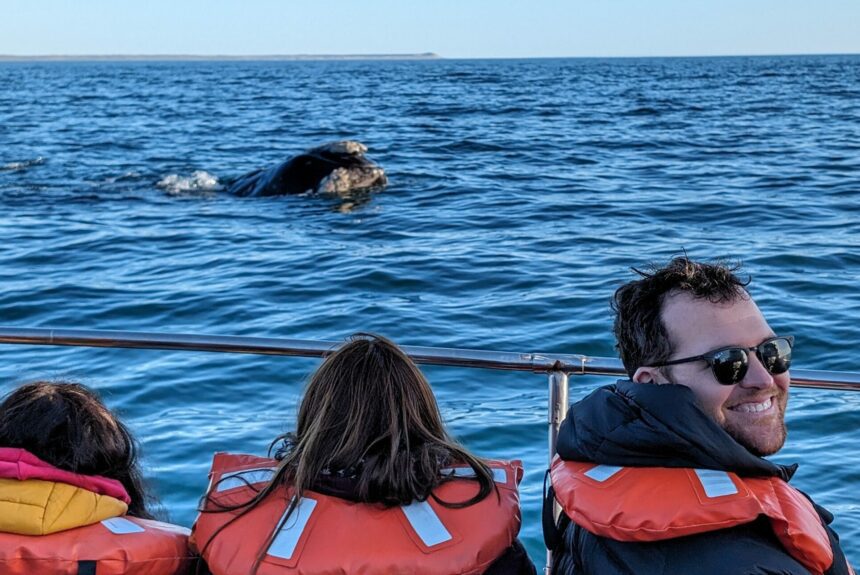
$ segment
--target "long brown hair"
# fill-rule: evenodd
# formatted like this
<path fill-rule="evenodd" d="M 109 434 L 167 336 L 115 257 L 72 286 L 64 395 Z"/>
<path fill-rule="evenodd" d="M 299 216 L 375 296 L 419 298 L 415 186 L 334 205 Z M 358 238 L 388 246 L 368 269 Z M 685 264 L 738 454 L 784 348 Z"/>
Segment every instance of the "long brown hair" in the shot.
<path fill-rule="evenodd" d="M 296 495 L 282 523 L 287 519 L 304 492 L 313 488 L 321 474 L 346 471 L 355 479 L 357 499 L 362 502 L 396 506 L 431 497 L 444 506 L 458 508 L 474 504 L 488 496 L 494 489 L 493 477 L 487 465 L 454 440 L 446 430 L 429 383 L 412 360 L 390 340 L 377 335 L 359 333 L 350 337 L 347 343 L 327 357 L 311 378 L 300 406 L 296 431 L 277 438 L 273 446 L 286 439 L 286 449 L 271 481 L 248 501 L 234 506 L 222 505 L 207 496 L 201 506 L 201 512 L 240 510 L 237 519 L 282 486 L 291 485 Z M 467 500 L 453 502 L 440 500 L 433 492 L 434 487 L 453 478 L 442 473 L 443 468 L 453 463 L 466 464 L 472 468 L 478 487 L 477 493 Z M 265 551 L 264 546 L 254 567 L 254 572 Z M 204 545 L 203 550 L 216 537 L 220 529 Z"/>
<path fill-rule="evenodd" d="M 24 449 L 57 468 L 84 475 L 98 475 L 117 480 L 124 486 L 131 499 L 128 510 L 129 515 L 147 519 L 154 518 L 147 506 L 155 500 L 145 487 L 139 466 L 137 444 L 129 430 L 101 401 L 96 393 L 85 386 L 77 383 L 38 381 L 23 385 L 6 396 L 0 405 L 0 446 Z"/>

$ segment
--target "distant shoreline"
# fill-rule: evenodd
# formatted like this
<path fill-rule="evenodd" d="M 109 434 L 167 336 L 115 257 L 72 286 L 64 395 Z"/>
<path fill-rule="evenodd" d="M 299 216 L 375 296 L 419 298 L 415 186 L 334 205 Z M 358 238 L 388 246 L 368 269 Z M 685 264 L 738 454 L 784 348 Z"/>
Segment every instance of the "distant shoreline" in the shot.
<path fill-rule="evenodd" d="M 409 54 L 341 54 L 329 55 L 307 54 L 285 55 L 196 55 L 192 54 L 114 55 L 18 55 L 0 54 L 0 62 L 172 62 L 224 62 L 229 61 L 246 62 L 339 61 L 410 61 L 433 60 L 627 60 L 680 59 L 763 58 L 820 57 L 860 57 L 860 53 L 801 53 L 751 54 L 653 55 L 627 56 L 620 55 L 606 56 L 539 56 L 517 57 L 464 57 L 447 58 L 433 52 Z"/>
<path fill-rule="evenodd" d="M 430 52 L 417 54 L 381 54 L 329 55 L 218 55 L 0 55 L 0 61 L 317 61 L 398 60 L 419 60 L 440 59 L 440 55 Z"/>

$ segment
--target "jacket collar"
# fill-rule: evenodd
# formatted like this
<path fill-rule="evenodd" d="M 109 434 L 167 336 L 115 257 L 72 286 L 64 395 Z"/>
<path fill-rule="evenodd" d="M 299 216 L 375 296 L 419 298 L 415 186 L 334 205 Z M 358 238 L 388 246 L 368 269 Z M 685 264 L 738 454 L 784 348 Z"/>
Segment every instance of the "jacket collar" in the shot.
<path fill-rule="evenodd" d="M 690 467 L 731 471 L 743 476 L 775 476 L 785 480 L 790 479 L 797 467 L 779 465 L 754 455 L 736 441 L 700 409 L 691 390 L 685 386 L 673 384 L 657 385 L 636 383 L 623 379 L 614 385 L 602 387 L 571 407 L 559 431 L 557 450 L 562 459 L 593 462 L 611 465 L 646 467 Z"/>
<path fill-rule="evenodd" d="M 58 482 L 81 488 L 97 494 L 109 496 L 129 504 L 131 499 L 121 482 L 116 480 L 100 476 L 78 474 L 60 469 L 40 459 L 28 451 L 18 448 L 0 447 L 0 479 L 13 479 L 22 480 L 35 479 Z"/>

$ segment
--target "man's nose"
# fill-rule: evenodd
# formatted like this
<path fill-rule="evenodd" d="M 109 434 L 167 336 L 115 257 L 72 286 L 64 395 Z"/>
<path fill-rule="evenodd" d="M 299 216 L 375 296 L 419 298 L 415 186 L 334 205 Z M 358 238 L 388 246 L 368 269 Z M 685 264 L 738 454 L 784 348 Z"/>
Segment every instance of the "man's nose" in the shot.
<path fill-rule="evenodd" d="M 750 388 L 767 388 L 775 385 L 774 376 L 768 371 L 755 353 L 749 351 L 749 364 L 747 372 L 743 379 L 739 383 L 740 386 Z"/>

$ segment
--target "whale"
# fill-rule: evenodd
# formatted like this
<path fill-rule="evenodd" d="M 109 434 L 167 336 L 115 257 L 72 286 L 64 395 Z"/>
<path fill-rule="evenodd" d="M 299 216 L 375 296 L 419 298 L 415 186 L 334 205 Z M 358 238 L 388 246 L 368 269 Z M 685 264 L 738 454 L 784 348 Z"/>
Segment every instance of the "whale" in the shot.
<path fill-rule="evenodd" d="M 319 193 L 343 195 L 354 190 L 385 186 L 388 182 L 384 169 L 366 157 L 367 147 L 359 141 L 351 141 L 332 142 L 312 148 L 275 166 L 259 169 L 243 175 L 227 183 L 227 191 L 238 196 L 273 196 L 312 193 Z"/>

